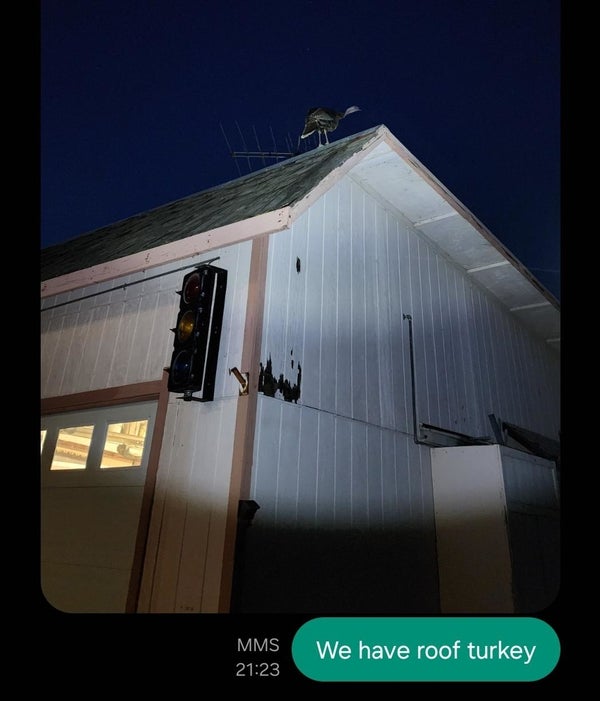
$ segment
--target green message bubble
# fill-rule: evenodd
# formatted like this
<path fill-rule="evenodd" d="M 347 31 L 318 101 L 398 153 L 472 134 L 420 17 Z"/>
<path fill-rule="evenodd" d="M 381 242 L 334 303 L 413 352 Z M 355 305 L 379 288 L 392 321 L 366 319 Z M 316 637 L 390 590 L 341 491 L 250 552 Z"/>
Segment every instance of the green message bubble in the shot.
<path fill-rule="evenodd" d="M 554 630 L 542 620 L 529 617 L 506 618 L 502 617 L 384 618 L 328 618 L 311 619 L 298 629 L 292 643 L 292 656 L 298 671 L 315 681 L 536 681 L 548 675 L 557 664 L 560 654 L 560 643 Z"/>

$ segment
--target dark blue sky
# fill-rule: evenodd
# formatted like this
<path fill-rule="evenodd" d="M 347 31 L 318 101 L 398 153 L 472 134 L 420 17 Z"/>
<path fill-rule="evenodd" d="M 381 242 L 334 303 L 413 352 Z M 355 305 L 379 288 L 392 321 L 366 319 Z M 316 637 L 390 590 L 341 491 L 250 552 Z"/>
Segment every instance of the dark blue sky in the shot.
<path fill-rule="evenodd" d="M 288 150 L 288 142 L 297 143 L 308 107 L 322 105 L 342 110 L 355 103 L 362 110 L 342 121 L 332 141 L 382 123 L 560 299 L 560 0 L 373 0 L 369 2 L 288 0 L 258 2 L 187 0 L 43 0 L 41 7 L 41 248 L 50 246 L 127 217 L 249 173 L 248 163 L 231 157 L 226 139 L 234 150 Z"/>

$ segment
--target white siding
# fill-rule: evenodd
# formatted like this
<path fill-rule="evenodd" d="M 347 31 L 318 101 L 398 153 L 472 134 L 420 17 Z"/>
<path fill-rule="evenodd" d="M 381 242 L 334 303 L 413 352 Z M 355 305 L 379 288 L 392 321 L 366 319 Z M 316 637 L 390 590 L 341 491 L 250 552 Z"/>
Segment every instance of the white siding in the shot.
<path fill-rule="evenodd" d="M 170 330 L 176 322 L 182 278 L 189 270 L 181 270 L 189 261 L 180 261 L 150 271 L 43 300 L 41 331 L 41 391 L 43 398 L 161 379 L 163 370 L 170 362 L 173 336 Z M 240 363 L 245 312 L 251 243 L 247 242 L 212 252 L 210 258 L 221 256 L 214 264 L 229 271 L 215 396 L 235 396 L 237 383 L 228 376 L 228 369 Z M 144 276 L 151 279 L 123 288 L 118 286 L 144 280 Z M 71 299 L 78 300 L 64 306 L 53 307 Z M 105 290 L 113 291 L 96 294 Z"/>
<path fill-rule="evenodd" d="M 219 598 L 239 385 L 228 369 L 241 364 L 252 242 L 246 242 L 212 252 L 210 258 L 219 257 L 213 264 L 229 271 L 213 403 L 184 402 L 175 394 L 170 395 L 156 482 L 139 603 L 141 612 L 218 612 Z M 43 301 L 42 319 L 42 397 L 49 397 L 160 379 L 171 358 L 173 335 L 170 330 L 176 323 L 182 279 L 192 269 L 186 265 L 202 261 L 180 261 L 148 272 L 146 281 L 123 288 L 118 285 L 145 279 L 143 273 Z M 70 299 L 81 300 L 65 306 L 48 308 Z M 111 292 L 81 299 L 104 289 Z"/>
<path fill-rule="evenodd" d="M 220 582 L 232 456 L 237 399 L 222 399 L 209 403 L 183 402 L 170 395 L 165 432 L 166 439 L 161 454 L 147 549 L 149 553 L 140 599 L 140 611 L 185 613 L 198 612 L 215 613 L 218 609 Z"/>
<path fill-rule="evenodd" d="M 298 362 L 302 367 L 301 404 L 371 424 L 412 433 L 412 418 L 408 326 L 402 314 L 412 315 L 417 389 L 418 420 L 475 436 L 490 435 L 489 413 L 557 439 L 558 435 L 559 362 L 553 351 L 527 333 L 518 321 L 425 242 L 401 218 L 383 207 L 356 184 L 344 179 L 312 206 L 289 230 L 271 236 L 262 353 L 263 364 L 271 357 L 274 375 L 296 382 Z M 296 270 L 296 258 L 301 262 L 300 274 Z"/>
<path fill-rule="evenodd" d="M 296 382 L 301 364 L 301 393 L 297 404 L 285 402 L 280 394 L 259 397 L 251 497 L 259 503 L 248 556 L 256 568 L 269 566 L 257 552 L 265 543 L 278 541 L 272 531 L 316 529 L 375 531 L 415 534 L 416 549 L 404 543 L 399 556 L 411 563 L 415 579 L 403 586 L 402 602 L 414 601 L 419 587 L 436 596 L 428 582 L 436 579 L 434 523 L 429 449 L 414 442 L 408 321 L 402 315 L 412 316 L 415 361 L 417 420 L 477 437 L 492 435 L 489 413 L 556 439 L 558 432 L 558 360 L 504 309 L 420 236 L 398 213 L 384 206 L 348 177 L 333 187 L 286 231 L 271 235 L 261 356 L 263 366 L 271 359 L 274 377 Z M 261 598 L 256 584 L 255 599 L 249 594 L 249 611 Z M 299 537 L 298 548 L 311 548 Z M 284 538 L 279 550 L 289 548 Z"/>
<path fill-rule="evenodd" d="M 256 518 L 270 518 L 273 526 L 354 528 L 399 526 L 416 530 L 430 527 L 431 485 L 429 474 L 429 449 L 415 444 L 411 436 L 277 399 L 259 396 L 257 423 L 258 427 L 250 497 L 259 503 L 261 510 Z"/>

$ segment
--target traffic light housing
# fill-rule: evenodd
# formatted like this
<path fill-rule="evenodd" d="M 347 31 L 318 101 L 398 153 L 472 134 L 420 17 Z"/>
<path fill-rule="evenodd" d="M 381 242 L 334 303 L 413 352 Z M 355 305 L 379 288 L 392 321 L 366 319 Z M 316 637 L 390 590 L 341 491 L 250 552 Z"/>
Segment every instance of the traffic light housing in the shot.
<path fill-rule="evenodd" d="M 180 296 L 180 303 L 176 326 L 172 330 L 174 334 L 172 355 L 169 368 L 168 387 L 169 392 L 183 392 L 183 400 L 211 401 L 214 397 L 214 389 L 227 281 L 227 271 L 209 264 L 203 264 L 184 276 Z M 200 397 L 192 397 L 195 392 L 202 392 Z"/>

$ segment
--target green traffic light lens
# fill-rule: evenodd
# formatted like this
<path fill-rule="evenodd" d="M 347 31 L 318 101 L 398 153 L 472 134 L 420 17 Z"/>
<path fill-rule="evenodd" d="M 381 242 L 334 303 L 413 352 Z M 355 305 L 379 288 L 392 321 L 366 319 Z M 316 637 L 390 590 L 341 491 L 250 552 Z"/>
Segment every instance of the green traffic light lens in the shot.
<path fill-rule="evenodd" d="M 192 355 L 188 350 L 179 352 L 173 361 L 171 369 L 171 378 L 174 384 L 185 384 L 189 378 L 192 366 Z"/>
<path fill-rule="evenodd" d="M 182 293 L 183 301 L 187 304 L 192 304 L 196 302 L 200 295 L 202 285 L 200 275 L 199 273 L 195 272 L 190 275 L 186 281 Z"/>
<path fill-rule="evenodd" d="M 195 325 L 195 316 L 193 311 L 187 310 L 181 317 L 177 326 L 177 337 L 179 342 L 183 343 L 187 341 L 193 333 Z"/>

